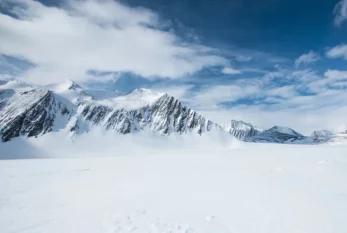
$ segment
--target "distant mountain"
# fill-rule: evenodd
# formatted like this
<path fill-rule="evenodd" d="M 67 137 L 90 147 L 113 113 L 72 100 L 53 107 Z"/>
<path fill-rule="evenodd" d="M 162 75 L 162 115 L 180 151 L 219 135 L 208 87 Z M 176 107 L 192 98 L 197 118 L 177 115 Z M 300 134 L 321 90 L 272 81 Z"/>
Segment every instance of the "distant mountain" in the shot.
<path fill-rule="evenodd" d="M 315 138 L 317 138 L 329 136 L 333 135 L 333 133 L 328 130 L 317 130 L 313 132 L 311 136 Z"/>
<path fill-rule="evenodd" d="M 260 133 L 249 139 L 249 141 L 256 142 L 264 142 L 283 143 L 288 143 L 296 141 L 305 139 L 306 137 L 290 128 L 281 126 L 275 126 L 271 128 Z"/>
<path fill-rule="evenodd" d="M 223 127 L 231 134 L 237 138 L 241 140 L 248 140 L 253 137 L 257 135 L 263 131 L 262 129 L 259 129 L 252 125 L 253 124 L 242 122 L 244 121 L 231 120 L 231 121 Z"/>
<path fill-rule="evenodd" d="M 92 90 L 83 88 L 72 80 L 68 80 L 61 83 L 46 86 L 42 88 L 34 87 L 19 81 L 0 81 L 0 136 L 2 141 L 8 141 L 15 137 L 21 136 L 36 137 L 54 131 L 61 131 L 71 136 L 87 133 L 94 128 L 100 128 L 124 134 L 134 133 L 145 130 L 163 135 L 192 133 L 203 134 L 214 130 L 226 132 L 240 140 L 248 142 L 293 143 L 320 143 L 347 138 L 345 134 L 334 135 L 327 130 L 314 131 L 310 137 L 306 137 L 292 129 L 280 126 L 275 126 L 266 130 L 260 129 L 249 123 L 242 121 L 232 120 L 223 126 L 209 120 L 183 104 L 174 97 L 164 93 L 158 93 L 148 89 L 140 88 L 127 93 L 110 90 Z"/>

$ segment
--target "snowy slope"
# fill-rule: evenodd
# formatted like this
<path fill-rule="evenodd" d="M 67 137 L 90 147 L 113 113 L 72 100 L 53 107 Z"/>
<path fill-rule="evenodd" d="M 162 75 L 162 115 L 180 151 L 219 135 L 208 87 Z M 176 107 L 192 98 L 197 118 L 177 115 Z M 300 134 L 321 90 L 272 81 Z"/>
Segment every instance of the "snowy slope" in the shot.
<path fill-rule="evenodd" d="M 248 144 L 236 149 L 209 149 L 209 145 L 189 150 L 176 147 L 166 150 L 154 151 L 144 154 L 141 149 L 136 153 L 132 150 L 136 144 L 123 151 L 118 149 L 119 141 L 109 153 L 110 157 L 80 158 L 70 158 L 11 160 L 0 160 L 0 219 L 1 233 L 23 232 L 28 233 L 60 233 L 64 232 L 85 233 L 161 233 L 165 232 L 178 233 L 312 233 L 347 233 L 346 217 L 347 201 L 347 168 L 346 147 L 322 145 L 307 146 L 266 144 Z"/>

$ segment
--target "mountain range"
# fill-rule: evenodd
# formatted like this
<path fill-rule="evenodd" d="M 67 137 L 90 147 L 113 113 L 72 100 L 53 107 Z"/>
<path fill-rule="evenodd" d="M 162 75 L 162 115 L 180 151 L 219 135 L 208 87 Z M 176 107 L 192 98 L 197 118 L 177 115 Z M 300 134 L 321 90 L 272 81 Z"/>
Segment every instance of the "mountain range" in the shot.
<path fill-rule="evenodd" d="M 169 136 L 174 133 L 179 134 L 196 133 L 201 135 L 213 131 L 223 131 L 240 140 L 248 142 L 295 143 L 301 144 L 312 143 L 319 143 L 347 138 L 347 134 L 334 134 L 327 130 L 316 130 L 309 136 L 305 136 L 287 127 L 277 126 L 264 130 L 246 122 L 233 120 L 224 125 L 212 121 L 186 106 L 174 97 L 164 93 L 158 93 L 148 89 L 140 88 L 128 93 L 124 93 L 117 91 L 84 89 L 72 80 L 68 80 L 62 83 L 38 87 L 31 86 L 18 80 L 0 81 L 0 139 L 5 142 L 19 136 L 36 137 L 55 131 L 65 132 L 71 138 L 87 132 L 97 127 L 107 130 L 111 130 L 123 134 L 135 133 L 146 130 L 165 136 Z"/>

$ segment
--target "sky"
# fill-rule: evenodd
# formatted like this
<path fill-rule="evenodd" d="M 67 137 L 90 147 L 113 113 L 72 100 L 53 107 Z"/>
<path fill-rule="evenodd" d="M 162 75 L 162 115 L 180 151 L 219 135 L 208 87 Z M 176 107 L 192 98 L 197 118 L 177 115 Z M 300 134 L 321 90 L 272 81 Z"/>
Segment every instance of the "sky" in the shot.
<path fill-rule="evenodd" d="M 88 0 L 84 1 L 68 0 L 58 1 L 0 0 L 0 79 L 18 79 L 34 85 L 42 86 L 70 79 L 89 88 L 115 89 L 126 92 L 136 88 L 143 87 L 170 94 L 213 121 L 221 123 L 234 119 L 253 123 L 259 127 L 266 128 L 275 125 L 284 125 L 306 134 L 317 129 L 328 129 L 343 132 L 347 127 L 347 0 L 159 0 Z"/>

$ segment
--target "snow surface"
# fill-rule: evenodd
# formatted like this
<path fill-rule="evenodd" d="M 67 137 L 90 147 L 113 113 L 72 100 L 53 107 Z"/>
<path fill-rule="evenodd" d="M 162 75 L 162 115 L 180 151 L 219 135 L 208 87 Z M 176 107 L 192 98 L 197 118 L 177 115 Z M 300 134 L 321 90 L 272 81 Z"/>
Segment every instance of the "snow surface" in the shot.
<path fill-rule="evenodd" d="M 290 145 L 242 143 L 238 141 L 225 140 L 221 135 L 205 136 L 156 137 L 152 135 L 123 136 L 105 135 L 99 132 L 83 135 L 73 143 L 54 133 L 35 139 L 18 138 L 10 142 L 0 144 L 0 157 L 18 159 L 0 160 L 0 232 L 53 233 L 71 232 L 78 233 L 128 232 L 139 233 L 280 233 L 347 233 L 347 145 Z M 30 159 L 19 159 L 24 152 L 31 152 L 25 158 L 33 158 L 38 155 L 52 158 Z"/>

